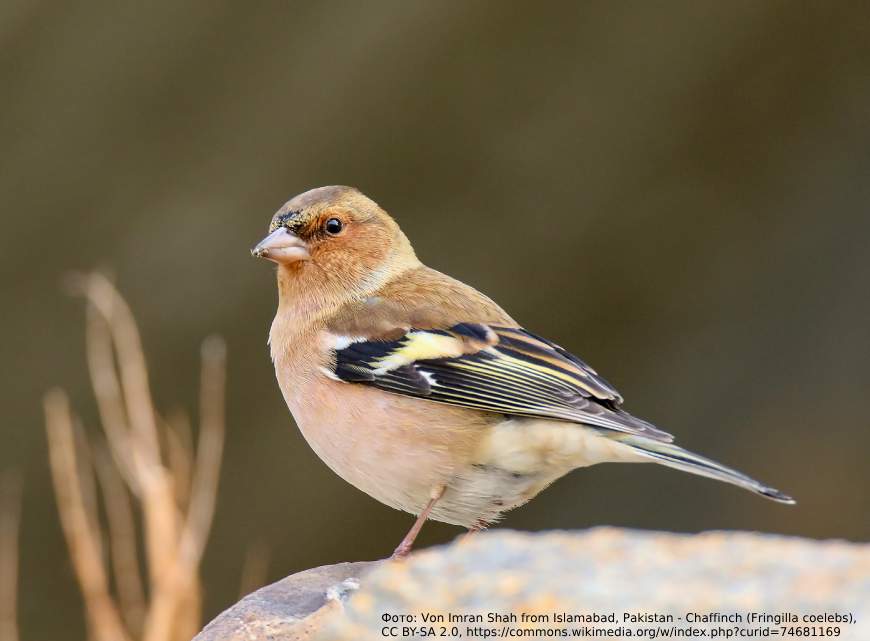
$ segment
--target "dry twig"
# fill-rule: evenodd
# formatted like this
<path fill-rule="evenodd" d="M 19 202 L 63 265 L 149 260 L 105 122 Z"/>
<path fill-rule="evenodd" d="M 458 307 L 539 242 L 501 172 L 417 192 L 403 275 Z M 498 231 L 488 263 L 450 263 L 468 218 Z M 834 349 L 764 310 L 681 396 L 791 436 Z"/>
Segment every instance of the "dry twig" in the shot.
<path fill-rule="evenodd" d="M 138 558 L 135 520 L 129 494 L 118 471 L 114 466 L 107 450 L 104 446 L 95 449 L 94 462 L 105 506 L 108 523 L 110 555 L 114 581 L 118 594 L 119 607 L 128 629 L 136 631 L 141 630 L 145 614 L 145 593 Z"/>
<path fill-rule="evenodd" d="M 66 393 L 55 389 L 46 396 L 44 404 L 49 445 L 49 455 L 58 509 L 76 575 L 84 598 L 86 612 L 92 636 L 98 641 L 125 641 L 129 639 L 116 606 L 109 592 L 109 583 L 103 562 L 99 534 L 93 530 L 79 476 L 79 462 L 77 461 L 73 422 Z"/>
<path fill-rule="evenodd" d="M 17 622 L 17 601 L 19 533 L 21 514 L 21 483 L 18 475 L 10 472 L 4 475 L 0 481 L 0 641 L 18 641 L 19 637 Z"/>
<path fill-rule="evenodd" d="M 264 586 L 268 577 L 270 554 L 268 547 L 262 543 L 251 546 L 247 549 L 241 575 L 239 599 Z"/>
<path fill-rule="evenodd" d="M 52 391 L 45 400 L 50 459 L 60 516 L 76 575 L 84 597 L 91 635 L 97 641 L 187 641 L 201 625 L 201 590 L 199 571 L 214 513 L 224 438 L 225 346 L 216 336 L 203 342 L 199 434 L 195 452 L 189 437 L 189 426 L 176 416 L 167 424 L 154 408 L 140 336 L 130 309 L 107 278 L 97 273 L 77 278 L 76 290 L 87 299 L 87 352 L 89 369 L 106 443 L 93 449 L 74 429 L 75 420 L 64 392 Z M 102 555 L 103 528 L 100 524 L 93 478 L 95 472 L 108 521 L 109 562 Z M 141 511 L 143 533 L 138 536 L 131 494 Z M 145 547 L 146 590 L 140 569 L 139 539 Z M 111 592 L 109 575 L 113 576 L 117 597 Z"/>

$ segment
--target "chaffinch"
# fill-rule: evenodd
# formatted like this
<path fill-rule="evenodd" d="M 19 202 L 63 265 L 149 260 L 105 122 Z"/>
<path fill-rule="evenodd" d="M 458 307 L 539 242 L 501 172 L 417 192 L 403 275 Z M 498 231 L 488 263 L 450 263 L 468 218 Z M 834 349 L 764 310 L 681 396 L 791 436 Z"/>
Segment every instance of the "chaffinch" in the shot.
<path fill-rule="evenodd" d="M 622 396 L 591 367 L 558 345 L 524 329 L 493 301 L 469 286 L 422 264 L 396 222 L 377 204 L 352 187 L 332 186 L 310 190 L 289 201 L 273 216 L 268 235 L 251 252 L 276 263 L 279 303 L 270 333 L 271 353 L 281 391 L 297 424 L 312 449 L 338 476 L 387 505 L 419 516 L 393 556 L 406 556 L 425 521 L 430 518 L 476 530 L 495 521 L 505 512 L 527 502 L 554 481 L 574 469 L 602 462 L 653 462 L 733 484 L 782 503 L 794 503 L 792 498 L 739 472 L 674 445 L 673 436 L 622 410 Z"/>

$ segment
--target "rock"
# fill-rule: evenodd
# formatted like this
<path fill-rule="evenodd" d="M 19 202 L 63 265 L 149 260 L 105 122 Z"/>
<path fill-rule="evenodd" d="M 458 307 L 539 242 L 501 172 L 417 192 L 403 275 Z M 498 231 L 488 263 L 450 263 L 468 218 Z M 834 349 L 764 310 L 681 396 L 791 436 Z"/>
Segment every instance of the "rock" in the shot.
<path fill-rule="evenodd" d="M 555 623 L 554 614 L 612 616 L 615 621 L 593 624 L 602 627 L 654 627 L 713 630 L 730 630 L 777 630 L 754 635 L 791 639 L 779 626 L 840 627 L 839 639 L 870 639 L 870 545 L 737 532 L 713 532 L 691 535 L 598 528 L 587 531 L 528 534 L 498 530 L 462 539 L 450 545 L 417 552 L 406 561 L 375 564 L 343 564 L 300 573 L 254 593 L 216 619 L 196 640 L 231 639 L 286 641 L 303 638 L 358 641 L 422 637 L 431 625 L 437 638 L 455 639 L 509 634 L 509 630 L 549 631 L 594 625 L 586 622 Z M 740 615 L 743 621 L 691 621 L 693 615 Z M 488 622 L 489 614 L 516 615 L 517 622 Z M 550 621 L 522 622 L 522 615 L 546 615 Z M 625 622 L 624 615 L 647 615 L 645 621 Z M 781 618 L 750 622 L 750 613 Z M 359 590 L 344 582 L 349 577 L 362 578 Z M 821 621 L 803 621 L 805 614 L 828 616 Z M 423 614 L 444 617 L 444 621 L 423 622 Z M 542 633 L 541 638 L 556 638 L 560 635 Z M 482 615 L 483 622 L 473 622 L 473 615 Z M 814 636 L 792 631 L 794 636 Z"/>
<path fill-rule="evenodd" d="M 341 602 L 347 593 L 358 588 L 360 579 L 382 561 L 342 563 L 329 566 L 322 566 L 297 573 L 252 593 L 221 614 L 210 623 L 195 637 L 193 641 L 300 641 L 312 638 L 312 633 L 319 628 L 323 619 L 340 607 Z"/>

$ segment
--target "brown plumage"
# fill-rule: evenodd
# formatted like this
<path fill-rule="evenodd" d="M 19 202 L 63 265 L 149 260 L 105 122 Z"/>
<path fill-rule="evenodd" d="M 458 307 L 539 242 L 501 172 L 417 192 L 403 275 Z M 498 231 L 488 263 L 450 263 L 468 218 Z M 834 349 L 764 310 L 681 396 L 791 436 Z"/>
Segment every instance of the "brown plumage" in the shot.
<path fill-rule="evenodd" d="M 338 475 L 387 505 L 419 515 L 416 523 L 396 551 L 397 557 L 406 554 L 425 519 L 431 518 L 476 529 L 494 521 L 505 511 L 524 503 L 558 478 L 575 468 L 608 461 L 633 462 L 652 461 L 735 484 L 783 503 L 792 499 L 742 474 L 671 444 L 672 436 L 623 411 L 621 395 L 593 369 L 557 345 L 526 331 L 493 301 L 471 287 L 423 265 L 395 221 L 375 203 L 351 187 L 325 187 L 305 192 L 286 203 L 273 217 L 269 235 L 252 252 L 277 263 L 279 305 L 270 333 L 271 352 L 282 393 L 299 427 L 311 447 Z"/>

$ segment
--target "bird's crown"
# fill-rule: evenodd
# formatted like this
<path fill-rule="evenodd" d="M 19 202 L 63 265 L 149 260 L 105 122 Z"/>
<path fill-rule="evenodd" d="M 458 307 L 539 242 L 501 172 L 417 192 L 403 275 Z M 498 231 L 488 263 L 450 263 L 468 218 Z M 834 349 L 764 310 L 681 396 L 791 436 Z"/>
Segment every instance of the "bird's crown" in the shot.
<path fill-rule="evenodd" d="M 271 232 L 281 227 L 285 227 L 296 233 L 304 230 L 317 222 L 321 215 L 329 211 L 351 211 L 361 219 L 366 219 L 379 215 L 390 218 L 377 204 L 353 187 L 337 185 L 315 188 L 300 194 L 285 203 L 274 215 L 271 221 L 269 231 Z"/>

